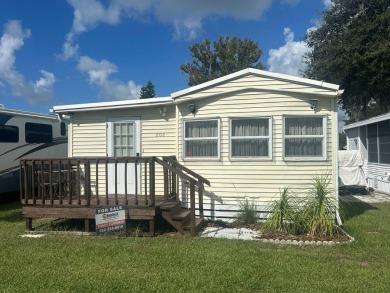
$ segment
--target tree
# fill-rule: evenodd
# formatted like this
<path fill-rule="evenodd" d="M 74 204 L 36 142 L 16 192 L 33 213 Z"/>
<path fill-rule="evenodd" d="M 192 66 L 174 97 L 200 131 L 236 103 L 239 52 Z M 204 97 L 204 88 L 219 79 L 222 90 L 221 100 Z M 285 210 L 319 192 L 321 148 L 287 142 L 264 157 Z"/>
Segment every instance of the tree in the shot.
<path fill-rule="evenodd" d="M 380 114 L 389 112 L 390 108 L 390 0 L 332 0 L 333 4 L 329 9 L 323 12 L 321 25 L 316 29 L 309 32 L 306 37 L 307 44 L 313 50 L 306 55 L 307 67 L 305 73 L 306 77 L 338 84 L 345 90 L 339 101 L 341 108 L 346 111 L 352 121 L 356 121 Z"/>
<path fill-rule="evenodd" d="M 156 97 L 155 92 L 155 88 L 152 82 L 151 83 L 150 79 L 146 85 L 147 86 L 142 86 L 141 89 L 139 98 L 142 99 L 152 98 Z"/>
<path fill-rule="evenodd" d="M 231 39 L 229 36 L 221 37 L 212 43 L 207 39 L 201 43 L 197 43 L 189 48 L 193 59 L 191 62 L 181 65 L 180 69 L 183 73 L 188 75 L 187 81 L 189 86 L 193 86 L 240 70 L 250 67 L 260 69 L 264 69 L 264 65 L 258 61 L 262 54 L 262 51 L 257 43 L 244 37 L 243 40 L 235 36 Z"/>

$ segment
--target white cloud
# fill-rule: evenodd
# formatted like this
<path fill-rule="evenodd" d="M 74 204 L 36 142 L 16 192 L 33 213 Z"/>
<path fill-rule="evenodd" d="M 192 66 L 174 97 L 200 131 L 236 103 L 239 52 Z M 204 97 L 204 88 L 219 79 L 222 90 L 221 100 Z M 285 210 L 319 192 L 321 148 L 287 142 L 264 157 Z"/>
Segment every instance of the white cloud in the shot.
<path fill-rule="evenodd" d="M 333 0 L 322 0 L 323 3 L 326 9 L 327 9 L 334 5 L 335 4 L 331 1 Z"/>
<path fill-rule="evenodd" d="M 139 95 L 141 87 L 140 85 L 136 85 L 133 81 L 123 82 L 118 80 L 114 80 L 110 79 L 110 75 L 118 71 L 117 66 L 114 64 L 106 60 L 102 60 L 99 62 L 87 56 L 80 56 L 79 62 L 77 66 L 80 71 L 87 74 L 90 84 L 91 84 L 99 88 L 100 92 L 100 96 L 107 100 L 114 100 L 137 99 Z"/>
<path fill-rule="evenodd" d="M 207 0 L 188 1 L 178 0 L 111 0 L 102 2 L 97 0 L 68 0 L 69 5 L 73 6 L 74 14 L 72 28 L 66 36 L 60 57 L 65 60 L 77 56 L 78 46 L 75 42 L 79 35 L 92 29 L 101 23 L 112 25 L 120 23 L 123 18 L 143 19 L 151 16 L 160 22 L 172 26 L 175 38 L 194 39 L 202 29 L 202 20 L 209 16 L 232 17 L 236 19 L 254 20 L 260 18 L 265 10 L 270 6 L 273 0 L 215 0 L 211 1 Z M 279 0 L 296 3 L 300 0 Z"/>
<path fill-rule="evenodd" d="M 285 45 L 277 49 L 269 49 L 269 58 L 267 62 L 270 71 L 298 76 L 300 75 L 300 71 L 305 70 L 305 64 L 303 61 L 303 57 L 305 53 L 309 52 L 309 49 L 304 41 L 294 41 L 294 34 L 290 28 L 284 28 Z"/>
<path fill-rule="evenodd" d="M 7 22 L 4 28 L 4 32 L 0 40 L 0 79 L 4 82 L 0 82 L 5 86 L 9 86 L 14 96 L 19 96 L 25 98 L 31 103 L 36 104 L 34 103 L 46 102 L 50 100 L 52 96 L 52 88 L 55 81 L 55 75 L 42 69 L 41 71 L 42 77 L 35 82 L 25 80 L 24 76 L 15 69 L 15 61 L 16 59 L 15 52 L 23 47 L 25 39 L 28 39 L 31 35 L 31 31 L 27 29 L 22 28 L 20 21 L 12 20 Z"/>

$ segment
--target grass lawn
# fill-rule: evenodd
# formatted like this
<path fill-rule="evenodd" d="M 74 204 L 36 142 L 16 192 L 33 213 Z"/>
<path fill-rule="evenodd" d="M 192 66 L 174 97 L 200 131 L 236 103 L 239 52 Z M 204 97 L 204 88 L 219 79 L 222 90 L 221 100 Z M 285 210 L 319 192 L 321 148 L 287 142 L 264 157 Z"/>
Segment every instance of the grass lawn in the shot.
<path fill-rule="evenodd" d="M 390 292 L 390 203 L 374 204 L 352 203 L 347 206 L 347 212 L 344 228 L 357 239 L 354 243 L 331 246 L 286 246 L 250 241 L 202 238 L 198 237 L 178 237 L 162 236 L 151 238 L 124 238 L 95 236 L 51 235 L 36 239 L 19 237 L 25 232 L 25 223 L 21 216 L 21 206 L 17 204 L 0 204 L 0 292 L 254 292 Z"/>

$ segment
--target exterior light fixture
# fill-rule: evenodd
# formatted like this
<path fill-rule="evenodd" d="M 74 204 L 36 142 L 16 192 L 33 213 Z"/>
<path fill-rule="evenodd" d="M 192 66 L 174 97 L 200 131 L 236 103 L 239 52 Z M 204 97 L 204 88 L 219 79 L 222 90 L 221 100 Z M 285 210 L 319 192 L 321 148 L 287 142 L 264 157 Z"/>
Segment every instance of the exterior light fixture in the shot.
<path fill-rule="evenodd" d="M 196 112 L 196 105 L 194 104 L 189 104 L 188 107 L 189 107 L 189 111 L 193 114 L 197 113 Z"/>
<path fill-rule="evenodd" d="M 311 99 L 310 102 L 310 108 L 314 110 L 316 108 L 318 101 L 318 99 Z"/>
<path fill-rule="evenodd" d="M 160 114 L 163 118 L 164 117 L 166 116 L 166 107 L 162 107 L 160 108 L 159 109 Z"/>

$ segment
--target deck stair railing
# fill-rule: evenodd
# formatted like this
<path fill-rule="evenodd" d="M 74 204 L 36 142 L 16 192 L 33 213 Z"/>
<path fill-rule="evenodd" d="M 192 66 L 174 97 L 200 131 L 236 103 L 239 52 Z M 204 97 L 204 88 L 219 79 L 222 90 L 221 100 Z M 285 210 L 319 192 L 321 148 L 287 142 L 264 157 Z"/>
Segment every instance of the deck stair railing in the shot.
<path fill-rule="evenodd" d="M 196 192 L 198 196 L 199 217 L 203 219 L 203 198 L 204 184 L 211 185 L 208 180 L 177 162 L 174 157 L 164 157 L 160 158 L 154 157 L 82 157 L 47 159 L 24 159 L 20 160 L 21 183 L 21 204 L 53 206 L 58 205 L 101 206 L 124 204 L 130 206 L 156 206 L 156 178 L 163 178 L 163 200 L 168 201 L 177 201 L 180 193 L 179 180 L 187 182 L 189 186 L 190 204 L 190 217 L 191 233 L 195 233 L 196 225 L 195 213 L 196 207 Z M 134 185 L 133 191 L 127 188 L 128 170 L 133 171 Z M 124 190 L 118 190 L 118 179 L 121 174 L 124 179 Z M 156 168 L 156 163 L 162 167 L 163 177 L 155 173 L 161 172 L 161 168 Z M 109 188 L 109 181 L 114 180 L 114 189 Z"/>

